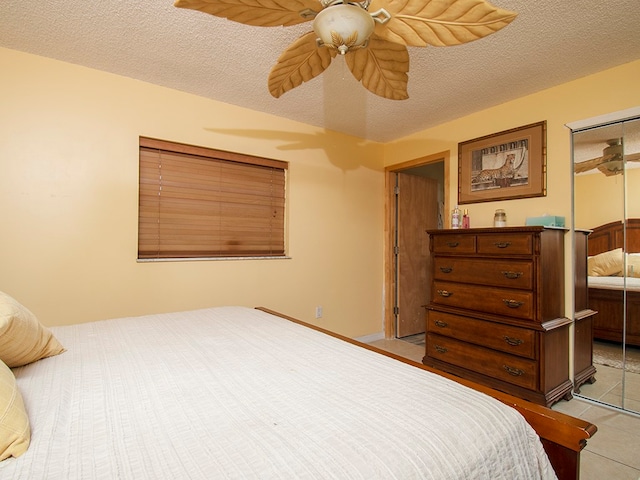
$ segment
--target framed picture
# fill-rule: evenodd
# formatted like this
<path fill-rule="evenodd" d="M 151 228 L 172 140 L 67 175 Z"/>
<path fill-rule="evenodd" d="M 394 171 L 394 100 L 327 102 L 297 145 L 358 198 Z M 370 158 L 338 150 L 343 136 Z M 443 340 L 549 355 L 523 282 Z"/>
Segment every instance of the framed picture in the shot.
<path fill-rule="evenodd" d="M 464 204 L 542 196 L 546 196 L 546 120 L 538 123 L 528 125 L 463 142 L 458 144 L 458 204 Z"/>

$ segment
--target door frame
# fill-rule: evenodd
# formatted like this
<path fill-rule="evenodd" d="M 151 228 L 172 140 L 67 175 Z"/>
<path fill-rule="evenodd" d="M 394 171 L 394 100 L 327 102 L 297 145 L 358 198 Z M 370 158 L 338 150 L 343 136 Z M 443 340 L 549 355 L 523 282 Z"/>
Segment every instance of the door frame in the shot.
<path fill-rule="evenodd" d="M 384 335 L 386 339 L 395 338 L 394 293 L 396 288 L 394 270 L 394 240 L 395 218 L 395 187 L 394 174 L 412 168 L 439 162 L 443 162 L 444 168 L 444 203 L 445 223 L 450 207 L 449 194 L 451 182 L 450 171 L 450 150 L 437 153 L 385 167 L 385 221 L 384 244 Z"/>

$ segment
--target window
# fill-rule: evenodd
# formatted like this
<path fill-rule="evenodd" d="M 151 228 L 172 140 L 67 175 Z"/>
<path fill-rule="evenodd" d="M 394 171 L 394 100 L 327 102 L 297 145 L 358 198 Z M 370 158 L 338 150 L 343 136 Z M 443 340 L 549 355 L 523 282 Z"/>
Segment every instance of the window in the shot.
<path fill-rule="evenodd" d="M 174 259 L 240 257 L 275 257 L 284 255 L 285 184 L 286 162 L 180 144 L 141 137 L 139 161 L 139 194 L 138 259 Z"/>

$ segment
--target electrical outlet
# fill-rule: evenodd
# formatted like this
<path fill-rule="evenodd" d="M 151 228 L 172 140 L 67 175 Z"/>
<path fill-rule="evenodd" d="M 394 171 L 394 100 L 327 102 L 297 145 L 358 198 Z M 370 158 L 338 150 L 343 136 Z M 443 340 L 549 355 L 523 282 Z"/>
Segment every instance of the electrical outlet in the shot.
<path fill-rule="evenodd" d="M 322 318 L 323 314 L 323 310 L 322 306 L 316 306 L 315 313 L 315 318 L 318 319 Z"/>

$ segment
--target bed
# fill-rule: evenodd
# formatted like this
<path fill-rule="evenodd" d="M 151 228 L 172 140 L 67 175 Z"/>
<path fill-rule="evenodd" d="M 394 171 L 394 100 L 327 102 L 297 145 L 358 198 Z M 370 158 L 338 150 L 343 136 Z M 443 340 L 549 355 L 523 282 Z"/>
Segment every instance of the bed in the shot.
<path fill-rule="evenodd" d="M 626 307 L 626 344 L 640 347 L 640 219 L 628 219 L 626 227 L 626 248 L 624 244 L 623 225 L 621 221 L 608 223 L 594 228 L 588 239 L 588 296 L 589 308 L 598 312 L 593 318 L 593 339 L 603 340 L 621 343 L 623 334 L 623 299 L 626 294 Z M 622 274 L 626 267 L 626 275 Z"/>
<path fill-rule="evenodd" d="M 6 480 L 45 478 L 83 479 L 342 478 L 522 479 L 553 478 L 578 479 L 580 452 L 596 429 L 592 424 L 442 373 L 419 364 L 263 308 L 218 307 L 185 312 L 116 319 L 45 329 L 64 351 L 12 369 L 30 424 L 30 444 L 22 454 L 0 461 L 0 477 Z"/>

